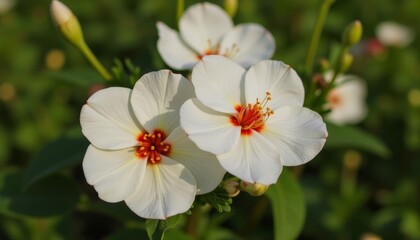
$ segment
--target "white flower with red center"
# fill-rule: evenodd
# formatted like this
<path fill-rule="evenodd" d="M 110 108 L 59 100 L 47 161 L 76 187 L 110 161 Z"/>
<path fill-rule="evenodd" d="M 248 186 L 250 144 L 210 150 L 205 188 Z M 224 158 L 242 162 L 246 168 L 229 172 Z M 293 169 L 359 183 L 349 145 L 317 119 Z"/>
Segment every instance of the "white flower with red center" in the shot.
<path fill-rule="evenodd" d="M 181 108 L 181 126 L 187 133 L 190 139 L 196 143 L 199 148 L 215 154 L 223 167 L 230 173 L 247 182 L 268 185 L 276 182 L 281 172 L 283 166 L 293 166 L 303 164 L 314 158 L 322 148 L 326 140 L 327 135 L 326 126 L 319 114 L 313 111 L 303 107 L 304 89 L 300 78 L 292 68 L 282 62 L 269 60 L 263 61 L 253 66 L 247 71 L 242 67 L 234 62 L 222 56 L 208 56 L 195 66 L 192 72 L 192 80 L 197 97 L 186 101 Z"/>
<path fill-rule="evenodd" d="M 333 123 L 340 124 L 355 124 L 360 122 L 366 117 L 367 113 L 366 97 L 367 93 L 366 85 L 364 81 L 357 77 L 352 75 L 339 75 L 336 80 L 336 86 L 328 93 L 327 98 L 327 103 L 324 108 L 332 110 L 325 116 L 327 120 Z M 327 82 L 332 77 L 332 73 L 327 73 L 326 77 Z"/>
<path fill-rule="evenodd" d="M 131 210 L 141 217 L 152 219 L 164 219 L 170 216 L 187 211 L 192 205 L 196 194 L 203 194 L 214 190 L 221 181 L 225 173 L 214 155 L 200 150 L 187 136 L 185 132 L 179 127 L 179 109 L 186 100 L 194 96 L 193 84 L 178 74 L 174 74 L 167 70 L 145 74 L 136 84 L 133 90 L 127 88 L 115 87 L 104 89 L 97 92 L 88 99 L 87 104 L 83 106 L 80 119 L 83 133 L 91 143 L 83 160 L 83 169 L 88 183 L 94 186 L 100 198 L 108 202 L 118 202 L 124 200 Z"/>
<path fill-rule="evenodd" d="M 243 67 L 247 68 L 261 60 L 269 59 L 273 55 L 275 48 L 275 42 L 273 37 L 266 29 L 259 25 L 251 23 L 245 24 L 240 24 L 234 27 L 231 18 L 219 6 L 209 3 L 198 3 L 188 8 L 181 17 L 179 21 L 179 28 L 180 34 L 161 22 L 157 22 L 158 34 L 159 32 L 158 49 L 161 56 L 166 63 L 173 68 L 181 70 L 190 69 L 206 55 L 223 55 L 237 62 Z"/>

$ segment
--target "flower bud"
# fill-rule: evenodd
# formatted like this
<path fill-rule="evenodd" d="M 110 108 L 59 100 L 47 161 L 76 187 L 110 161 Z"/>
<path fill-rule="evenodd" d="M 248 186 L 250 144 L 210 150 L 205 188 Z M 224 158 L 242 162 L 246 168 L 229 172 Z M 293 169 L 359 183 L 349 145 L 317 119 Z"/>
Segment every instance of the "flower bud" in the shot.
<path fill-rule="evenodd" d="M 225 9 L 228 14 L 232 17 L 234 17 L 237 11 L 238 4 L 238 0 L 225 0 Z"/>
<path fill-rule="evenodd" d="M 250 183 L 243 181 L 242 180 L 240 186 L 242 190 L 247 192 L 252 196 L 260 196 L 266 192 L 269 186 L 257 183 Z"/>
<path fill-rule="evenodd" d="M 328 59 L 324 58 L 320 59 L 319 63 L 321 70 L 323 73 L 327 71 L 331 68 L 331 65 Z"/>
<path fill-rule="evenodd" d="M 344 31 L 343 36 L 343 44 L 346 46 L 350 46 L 354 45 L 359 42 L 359 41 L 361 38 L 363 30 L 361 22 L 358 20 L 356 20 L 349 24 Z"/>
<path fill-rule="evenodd" d="M 342 55 L 340 65 L 340 71 L 341 73 L 345 72 L 349 69 L 353 62 L 353 55 L 347 52 Z"/>
<path fill-rule="evenodd" d="M 232 179 L 228 179 L 223 183 L 223 187 L 227 192 L 229 197 L 236 197 L 240 192 L 240 186 L 238 180 L 234 178 L 230 178 Z"/>
<path fill-rule="evenodd" d="M 79 22 L 76 17 L 69 8 L 58 0 L 53 0 L 50 7 L 51 15 L 53 20 L 67 40 L 68 40 L 73 44 L 77 46 L 84 43 L 83 34 Z"/>

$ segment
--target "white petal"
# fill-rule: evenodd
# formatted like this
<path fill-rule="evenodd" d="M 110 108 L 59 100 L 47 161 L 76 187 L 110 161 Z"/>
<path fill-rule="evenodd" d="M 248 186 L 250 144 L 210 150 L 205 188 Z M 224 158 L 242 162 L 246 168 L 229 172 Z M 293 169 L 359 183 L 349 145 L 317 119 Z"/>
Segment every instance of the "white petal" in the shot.
<path fill-rule="evenodd" d="M 341 83 L 333 89 L 330 93 L 336 96 L 339 100 L 339 102 L 335 104 L 331 104 L 332 110 L 326 117 L 329 121 L 338 124 L 353 124 L 358 123 L 366 117 L 367 113 L 366 97 L 367 91 L 365 82 L 354 76 L 348 75 L 343 77 L 337 78 L 337 82 Z"/>
<path fill-rule="evenodd" d="M 216 46 L 219 42 L 222 36 L 231 30 L 233 26 L 233 23 L 230 17 L 217 5 L 209 3 L 198 3 L 188 8 L 180 19 L 179 24 L 180 33 L 184 41 L 198 53 L 202 54 Z"/>
<path fill-rule="evenodd" d="M 83 133 L 93 145 L 99 148 L 106 149 L 115 150 L 137 145 L 136 136 L 141 133 L 142 128 L 136 119 L 132 111 L 129 101 L 131 90 L 127 88 L 115 87 L 99 90 L 87 100 L 87 104 L 84 105 L 81 111 L 80 121 Z"/>
<path fill-rule="evenodd" d="M 376 35 L 381 43 L 382 43 L 387 46 L 400 47 L 404 47 L 411 43 L 414 39 L 414 35 L 412 29 L 408 28 L 408 27 L 395 22 L 390 21 L 386 21 L 379 24 L 376 29 Z"/>
<path fill-rule="evenodd" d="M 270 59 L 275 51 L 275 41 L 271 33 L 261 26 L 257 24 L 241 24 L 234 27 L 234 29 L 224 36 L 221 42 L 220 54 L 222 54 L 234 60 L 242 66 L 242 67 L 247 68 L 253 65 L 262 60 Z"/>
<path fill-rule="evenodd" d="M 249 69 L 245 78 L 245 94 L 247 103 L 254 103 L 256 99 L 262 100 L 266 95 L 267 90 L 271 93 L 271 101 L 268 102 L 267 106 L 273 109 L 289 105 L 302 106 L 304 99 L 304 88 L 301 80 L 295 71 L 289 66 L 279 61 L 266 60 L 260 62 Z"/>
<path fill-rule="evenodd" d="M 228 113 L 236 113 L 235 106 L 237 105 L 241 105 L 241 91 L 245 70 L 239 65 L 225 57 L 215 55 L 213 56 L 207 56 L 193 68 L 192 75 L 192 80 L 196 93 L 198 99 L 205 105 L 217 111 Z"/>
<path fill-rule="evenodd" d="M 179 74 L 174 74 L 168 70 L 160 70 L 162 71 L 148 73 L 141 77 L 134 87 L 131 99 L 133 110 L 140 122 L 149 133 L 156 129 L 164 130 L 167 134 L 173 131 L 179 124 L 179 110 L 182 104 L 188 99 L 194 97 L 194 90 L 192 84 L 181 75 Z"/>
<path fill-rule="evenodd" d="M 83 169 L 86 179 L 89 184 L 93 185 L 98 193 L 100 198 L 108 202 L 116 202 L 124 200 L 131 195 L 143 179 L 147 161 L 146 160 L 138 159 L 135 155 L 135 148 L 128 148 L 121 150 L 101 150 L 96 148 L 92 145 L 90 145 L 85 155 L 83 162 Z"/>
<path fill-rule="evenodd" d="M 217 112 L 210 109 L 205 106 L 197 99 L 190 99 L 181 107 L 180 118 L 181 127 L 185 130 L 191 140 L 201 149 L 217 155 L 230 151 L 237 142 L 239 140 L 241 128 L 233 125 L 231 122 L 229 115 Z"/>
<path fill-rule="evenodd" d="M 165 62 L 171 67 L 175 69 L 182 70 L 191 69 L 197 63 L 199 59 L 197 54 L 186 46 L 182 40 L 177 32 L 170 28 L 162 22 L 158 22 L 157 25 L 159 37 L 157 45 L 159 53 Z"/>
<path fill-rule="evenodd" d="M 230 152 L 217 156 L 222 166 L 230 173 L 247 182 L 267 185 L 276 183 L 282 169 L 282 166 L 279 154 L 275 148 L 260 134 L 254 130 L 250 136 L 242 136 L 238 142 L 238 143 Z"/>
<path fill-rule="evenodd" d="M 277 148 L 279 153 L 280 153 L 283 165 L 288 166 L 294 166 L 303 164 L 314 158 L 322 149 L 326 140 L 327 134 L 326 126 L 319 114 L 306 108 L 294 106 L 286 106 L 275 110 L 275 114 L 269 117 L 264 128 L 261 133 L 266 138 Z"/>
<path fill-rule="evenodd" d="M 226 171 L 223 168 L 218 161 L 215 155 L 201 150 L 188 138 L 186 132 L 179 127 L 178 127 L 166 138 L 165 142 L 172 144 L 172 149 L 169 157 L 182 164 L 190 170 L 196 179 L 197 185 L 197 194 L 205 194 L 215 189 L 220 183 Z"/>
<path fill-rule="evenodd" d="M 196 192 L 196 183 L 194 177 L 190 171 L 181 164 L 162 155 L 162 161 L 158 164 L 152 165 L 148 164 L 143 181 L 139 184 L 137 189 L 129 198 L 125 200 L 130 209 L 143 218 L 152 219 L 165 219 L 168 217 L 185 212 L 190 208 L 194 200 Z"/>

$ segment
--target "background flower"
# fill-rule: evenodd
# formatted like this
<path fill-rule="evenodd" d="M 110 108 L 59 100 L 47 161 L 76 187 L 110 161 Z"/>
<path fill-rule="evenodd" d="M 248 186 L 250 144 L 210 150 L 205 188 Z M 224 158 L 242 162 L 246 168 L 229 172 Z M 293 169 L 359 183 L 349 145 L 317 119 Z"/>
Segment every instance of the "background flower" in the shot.
<path fill-rule="evenodd" d="M 174 74 L 167 70 L 145 74 L 136 84 L 133 90 L 125 88 L 114 87 L 101 90 L 90 97 L 82 110 L 80 118 L 83 133 L 91 143 L 83 161 L 83 169 L 88 183 L 94 186 L 101 199 L 110 202 L 118 202 L 124 200 L 135 213 L 144 218 L 163 219 L 176 214 L 185 212 L 190 208 L 196 194 L 202 194 L 212 191 L 220 182 L 225 172 L 221 167 L 214 156 L 198 149 L 186 136 L 185 132 L 179 126 L 179 108 L 184 101 L 194 95 L 191 83 L 180 75 Z"/>
<path fill-rule="evenodd" d="M 358 123 L 365 119 L 367 112 L 366 98 L 367 96 L 367 88 L 365 82 L 357 76 L 349 75 L 339 75 L 336 80 L 336 85 L 329 93 L 327 97 L 327 101 L 326 108 L 331 109 L 331 112 L 327 114 L 326 118 L 331 122 L 338 124 L 353 124 Z M 327 80 L 332 77 L 332 74 L 327 74 Z"/>
<path fill-rule="evenodd" d="M 232 59 L 241 65 L 246 68 L 261 60 L 268 59 L 273 55 L 275 48 L 275 43 L 274 39 L 270 33 L 260 25 L 252 23 L 238 25 L 234 28 L 231 18 L 219 6 L 209 3 L 198 3 L 188 8 L 181 17 L 179 21 L 179 26 L 180 34 L 161 22 L 156 23 L 159 32 L 158 49 L 161 56 L 167 64 L 173 68 L 181 70 L 186 69 L 191 69 L 203 56 L 210 55 L 222 55 Z"/>
<path fill-rule="evenodd" d="M 414 35 L 411 29 L 406 26 L 403 25 L 396 22 L 390 21 L 386 21 L 379 24 L 376 29 L 376 33 L 377 37 L 382 44 L 386 46 L 397 47 L 404 47 L 411 43 L 414 39 Z"/>
<path fill-rule="evenodd" d="M 323 148 L 327 135 L 326 126 L 319 114 L 308 109 L 302 107 L 304 92 L 302 83 L 299 77 L 291 67 L 279 61 L 263 61 L 253 66 L 247 71 L 236 63 L 222 56 L 207 56 L 193 68 L 192 81 L 198 98 L 189 100 L 181 107 L 181 125 L 188 134 L 189 138 L 197 144 L 201 149 L 216 154 L 222 166 L 230 173 L 247 182 L 268 185 L 276 182 L 283 165 L 290 166 L 300 165 L 309 161 Z"/>

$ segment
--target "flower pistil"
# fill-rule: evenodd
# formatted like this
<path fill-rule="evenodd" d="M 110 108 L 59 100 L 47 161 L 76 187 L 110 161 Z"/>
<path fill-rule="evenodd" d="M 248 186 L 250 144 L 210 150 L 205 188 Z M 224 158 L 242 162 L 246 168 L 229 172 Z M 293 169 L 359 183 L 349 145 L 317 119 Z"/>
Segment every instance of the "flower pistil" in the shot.
<path fill-rule="evenodd" d="M 154 164 L 159 163 L 161 159 L 160 154 L 167 156 L 170 152 L 171 148 L 170 144 L 164 142 L 166 135 L 163 131 L 159 130 L 154 130 L 153 133 L 144 133 L 140 134 L 137 138 L 139 145 L 136 150 L 136 156 L 143 159 L 147 157 L 148 164 Z"/>
<path fill-rule="evenodd" d="M 236 109 L 239 113 L 235 116 L 231 116 L 231 121 L 233 125 L 237 126 L 241 126 L 241 135 L 249 135 L 253 132 L 250 130 L 254 130 L 259 132 L 263 129 L 264 125 L 267 119 L 275 112 L 268 107 L 266 107 L 267 103 L 271 100 L 271 94 L 267 91 L 264 99 L 260 102 L 258 98 L 254 104 L 249 103 L 247 106 L 237 106 Z"/>

